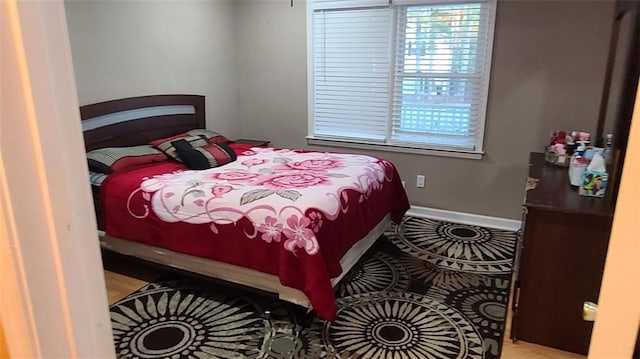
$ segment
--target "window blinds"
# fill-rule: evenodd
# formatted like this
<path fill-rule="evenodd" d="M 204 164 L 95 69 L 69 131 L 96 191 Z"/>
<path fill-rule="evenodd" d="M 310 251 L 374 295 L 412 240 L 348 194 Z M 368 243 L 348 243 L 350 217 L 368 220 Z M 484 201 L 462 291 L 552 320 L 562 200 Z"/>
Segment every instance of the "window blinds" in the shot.
<path fill-rule="evenodd" d="M 410 5 L 431 5 L 454 4 L 473 3 L 477 3 L 490 2 L 495 0 L 391 0 L 392 4 L 397 6 Z M 333 1 L 331 0 L 313 0 L 316 1 Z M 350 1 L 348 0 L 332 0 L 335 1 Z"/>
<path fill-rule="evenodd" d="M 313 0 L 309 1 L 309 5 L 315 10 L 322 9 L 347 9 L 369 7 L 376 7 L 385 6 L 389 5 L 389 0 Z"/>
<path fill-rule="evenodd" d="M 482 148 L 495 12 L 495 0 L 457 1 L 447 0 L 392 0 L 393 6 L 389 6 L 389 0 L 313 0 L 311 9 L 310 84 L 310 134 L 313 138 L 382 144 L 403 147 L 457 151 L 480 152 Z"/>
<path fill-rule="evenodd" d="M 314 121 L 314 137 L 322 137 L 365 140 L 376 142 L 382 142 L 386 140 L 388 129 L 389 105 L 388 94 L 390 70 L 391 34 L 392 29 L 390 8 L 357 9 L 324 11 L 315 11 L 313 15 L 313 55 L 314 73 L 313 77 L 314 99 L 313 109 Z"/>
<path fill-rule="evenodd" d="M 428 144 L 434 148 L 469 150 L 480 150 L 486 106 L 489 74 L 493 18 L 492 2 L 476 3 L 424 5 L 399 7 L 397 13 L 396 46 L 392 106 L 392 139 L 393 143 Z"/>

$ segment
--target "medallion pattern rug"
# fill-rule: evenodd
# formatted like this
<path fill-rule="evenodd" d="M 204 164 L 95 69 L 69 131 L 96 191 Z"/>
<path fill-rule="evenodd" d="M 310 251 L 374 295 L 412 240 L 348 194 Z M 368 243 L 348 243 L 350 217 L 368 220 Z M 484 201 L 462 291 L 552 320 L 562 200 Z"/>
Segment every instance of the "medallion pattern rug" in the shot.
<path fill-rule="evenodd" d="M 119 358 L 329 358 L 498 358 L 501 350 L 516 240 L 515 232 L 410 217 L 406 217 L 400 225 L 392 226 L 374 246 L 344 278 L 336 289 L 338 311 L 336 320 L 331 323 L 316 318 L 309 324 L 304 325 L 299 322 L 299 308 L 262 295 L 237 290 L 186 277 L 149 284 L 110 307 L 116 352 Z"/>

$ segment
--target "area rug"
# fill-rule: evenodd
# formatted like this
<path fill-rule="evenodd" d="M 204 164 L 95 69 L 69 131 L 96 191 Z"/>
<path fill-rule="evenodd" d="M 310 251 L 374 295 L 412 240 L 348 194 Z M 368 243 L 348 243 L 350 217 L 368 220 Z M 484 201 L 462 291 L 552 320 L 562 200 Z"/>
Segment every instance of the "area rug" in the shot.
<path fill-rule="evenodd" d="M 239 290 L 184 276 L 147 285 L 110 307 L 116 352 L 119 358 L 409 358 L 499 358 L 509 295 L 511 271 L 517 236 L 512 232 L 432 220 L 407 217 L 401 224 L 392 227 L 343 279 L 336 289 L 338 311 L 336 320 L 331 323 L 316 318 L 310 323 L 300 324 L 299 308 L 263 295 Z"/>

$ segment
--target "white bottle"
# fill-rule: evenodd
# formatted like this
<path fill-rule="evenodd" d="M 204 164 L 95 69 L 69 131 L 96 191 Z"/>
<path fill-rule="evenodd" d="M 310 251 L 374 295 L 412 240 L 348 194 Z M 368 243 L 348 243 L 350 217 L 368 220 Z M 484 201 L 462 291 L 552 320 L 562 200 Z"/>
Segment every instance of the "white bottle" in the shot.
<path fill-rule="evenodd" d="M 582 176 L 588 164 L 578 159 L 578 158 L 582 159 L 582 156 L 578 156 L 575 151 L 571 158 L 570 163 L 568 170 L 570 184 L 573 186 L 581 186 Z"/>

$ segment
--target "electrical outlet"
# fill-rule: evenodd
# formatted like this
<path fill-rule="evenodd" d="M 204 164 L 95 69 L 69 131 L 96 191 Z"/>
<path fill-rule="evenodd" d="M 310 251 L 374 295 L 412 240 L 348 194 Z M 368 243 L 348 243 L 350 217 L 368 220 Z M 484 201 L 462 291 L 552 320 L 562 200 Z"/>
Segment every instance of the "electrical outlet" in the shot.
<path fill-rule="evenodd" d="M 401 182 L 404 189 L 405 187 L 406 189 L 406 181 L 402 180 Z"/>
<path fill-rule="evenodd" d="M 425 186 L 425 176 L 423 175 L 417 175 L 416 182 L 416 187 L 420 188 L 424 188 Z"/>

